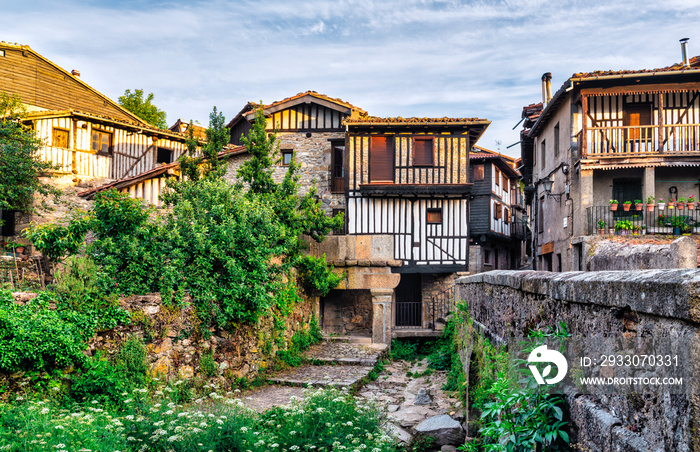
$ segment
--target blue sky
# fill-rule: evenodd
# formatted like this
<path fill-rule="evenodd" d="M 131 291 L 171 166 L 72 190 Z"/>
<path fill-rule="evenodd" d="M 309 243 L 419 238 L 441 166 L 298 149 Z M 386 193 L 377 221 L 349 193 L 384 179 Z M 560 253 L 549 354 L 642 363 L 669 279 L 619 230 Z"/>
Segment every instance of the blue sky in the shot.
<path fill-rule="evenodd" d="M 510 130 L 520 119 L 521 106 L 541 100 L 540 76 L 545 72 L 553 72 L 553 91 L 575 72 L 614 69 L 660 68 L 681 61 L 679 38 L 689 37 L 689 55 L 700 55 L 700 0 L 647 1 L 548 0 L 467 1 L 445 0 L 305 0 L 235 1 L 213 0 L 156 2 L 136 0 L 118 1 L 31 1 L 6 3 L 0 16 L 0 40 L 25 44 L 66 69 L 80 69 L 82 79 L 115 100 L 127 89 L 142 89 L 155 95 L 154 103 L 166 111 L 169 125 L 180 118 L 208 123 L 208 115 L 214 105 L 230 119 L 249 101 L 272 102 L 310 89 L 350 102 L 377 116 L 478 117 L 493 121 L 478 145 L 502 151 L 515 156 L 520 148 L 505 148 L 518 140 L 518 130 Z"/>

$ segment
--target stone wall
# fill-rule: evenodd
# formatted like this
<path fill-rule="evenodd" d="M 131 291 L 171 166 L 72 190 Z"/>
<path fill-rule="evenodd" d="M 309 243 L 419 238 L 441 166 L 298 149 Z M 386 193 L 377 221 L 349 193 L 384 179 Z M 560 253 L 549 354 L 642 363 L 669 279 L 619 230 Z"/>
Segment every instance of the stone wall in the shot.
<path fill-rule="evenodd" d="M 322 319 L 322 327 L 324 332 L 331 334 L 370 336 L 372 325 L 372 296 L 369 290 L 331 290 L 326 297 L 321 299 Z"/>
<path fill-rule="evenodd" d="M 602 332 L 621 333 L 633 339 L 639 330 L 654 337 L 672 331 L 692 340 L 696 348 L 700 334 L 700 270 L 647 270 L 641 271 L 552 273 L 528 271 L 496 271 L 460 278 L 457 282 L 457 298 L 466 302 L 471 317 L 483 327 L 487 336 L 515 344 L 532 329 L 554 326 L 561 321 L 566 322 L 572 336 L 588 337 Z M 695 392 L 692 396 L 667 394 L 660 396 L 644 395 L 590 395 L 570 394 L 566 396 L 569 408 L 572 444 L 577 444 L 581 450 L 608 451 L 644 451 L 651 450 L 700 451 L 700 396 Z M 464 359 L 468 375 L 469 360 Z M 471 356 L 469 351 L 463 352 L 463 357 Z"/>
<path fill-rule="evenodd" d="M 96 334 L 89 345 L 90 353 L 101 350 L 113 355 L 128 335 L 135 335 L 143 338 L 147 345 L 149 363 L 152 374 L 172 378 L 192 378 L 200 373 L 199 363 L 203 355 L 210 353 L 219 367 L 216 378 L 229 386 L 237 378 L 253 378 L 255 374 L 271 365 L 280 343 L 284 348 L 296 331 L 308 331 L 314 308 L 311 299 L 299 304 L 284 320 L 284 326 L 281 330 L 270 314 L 262 318 L 257 325 L 240 325 L 233 332 L 213 328 L 203 329 L 191 306 L 181 307 L 163 305 L 158 294 L 143 296 L 132 296 L 120 301 L 122 307 L 131 312 L 133 325 L 123 326 Z"/>
<path fill-rule="evenodd" d="M 693 269 L 697 267 L 697 242 L 690 237 L 681 237 L 668 244 L 638 243 L 627 241 L 622 242 L 608 240 L 601 236 L 585 236 L 573 240 L 573 244 L 582 244 L 581 250 L 586 271 L 625 270 L 670 269 L 684 268 Z"/>

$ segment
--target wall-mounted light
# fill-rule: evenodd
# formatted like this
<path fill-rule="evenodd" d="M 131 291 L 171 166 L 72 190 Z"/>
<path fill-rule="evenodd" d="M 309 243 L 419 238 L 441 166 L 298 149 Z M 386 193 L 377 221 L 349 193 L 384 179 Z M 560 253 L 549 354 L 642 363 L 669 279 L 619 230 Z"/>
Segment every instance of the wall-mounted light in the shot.
<path fill-rule="evenodd" d="M 563 193 L 556 194 L 552 194 L 551 192 L 553 187 L 553 183 L 554 181 L 550 179 L 545 179 L 541 181 L 543 187 L 544 193 L 545 193 L 547 197 L 551 197 L 557 199 L 555 200 L 560 201 Z"/>

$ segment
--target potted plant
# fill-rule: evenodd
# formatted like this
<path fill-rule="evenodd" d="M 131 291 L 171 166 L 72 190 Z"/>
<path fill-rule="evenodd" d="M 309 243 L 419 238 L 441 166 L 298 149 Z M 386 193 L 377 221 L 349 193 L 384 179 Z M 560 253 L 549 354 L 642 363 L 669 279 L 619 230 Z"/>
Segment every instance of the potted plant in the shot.
<path fill-rule="evenodd" d="M 620 234 L 621 235 L 628 235 L 630 230 L 632 230 L 633 226 L 630 220 L 620 220 L 615 223 L 615 232 Z"/>
<path fill-rule="evenodd" d="M 687 198 L 687 201 L 688 209 L 692 209 L 691 210 L 695 208 L 695 203 L 696 203 L 694 194 L 693 196 L 692 194 L 691 196 Z"/>
<path fill-rule="evenodd" d="M 647 211 L 651 212 L 653 210 L 655 202 L 655 198 L 653 196 L 649 196 L 646 200 L 646 203 Z"/>
<path fill-rule="evenodd" d="M 599 235 L 605 235 L 605 227 L 607 223 L 603 220 L 598 220 L 597 222 Z"/>
<path fill-rule="evenodd" d="M 683 209 L 685 205 L 686 201 L 686 199 L 682 197 L 677 200 L 677 208 L 679 209 Z"/>
<path fill-rule="evenodd" d="M 675 198 L 674 200 L 673 198 L 668 201 L 668 207 L 669 209 L 673 209 L 675 204 Z"/>
<path fill-rule="evenodd" d="M 632 202 L 630 201 L 626 201 L 623 203 L 623 207 L 624 211 L 629 211 L 631 207 Z"/>
<path fill-rule="evenodd" d="M 665 208 L 665 204 L 663 200 L 663 198 L 659 198 L 658 203 L 658 209 L 660 210 L 664 210 Z"/>
<path fill-rule="evenodd" d="M 646 235 L 646 233 L 647 229 L 645 225 L 642 225 L 641 228 L 641 233 L 642 235 Z"/>
<path fill-rule="evenodd" d="M 618 200 L 612 199 L 609 201 L 610 205 L 611 211 L 616 211 L 618 207 Z"/>
<path fill-rule="evenodd" d="M 635 201 L 634 199 L 635 209 L 637 211 L 641 211 L 643 206 L 642 201 L 643 200 L 636 199 Z"/>
<path fill-rule="evenodd" d="M 632 229 L 632 234 L 635 235 L 641 235 L 641 233 L 642 229 L 640 225 L 634 225 Z"/>

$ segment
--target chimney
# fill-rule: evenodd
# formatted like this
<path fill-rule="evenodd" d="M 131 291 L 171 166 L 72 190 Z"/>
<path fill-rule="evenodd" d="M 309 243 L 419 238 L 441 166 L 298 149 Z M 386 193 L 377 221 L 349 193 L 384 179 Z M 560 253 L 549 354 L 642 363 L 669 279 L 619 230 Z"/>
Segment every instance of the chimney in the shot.
<path fill-rule="evenodd" d="M 544 107 L 550 101 L 552 96 L 551 91 L 551 85 L 552 73 L 548 72 L 542 75 L 542 101 Z"/>
<path fill-rule="evenodd" d="M 78 77 L 79 79 L 80 75 L 80 71 L 79 70 L 73 69 L 71 72 L 71 73 L 74 77 Z"/>
<path fill-rule="evenodd" d="M 686 47 L 689 40 L 689 38 L 684 38 L 680 40 L 682 51 L 682 66 L 686 68 L 689 64 L 688 63 L 687 52 Z"/>

